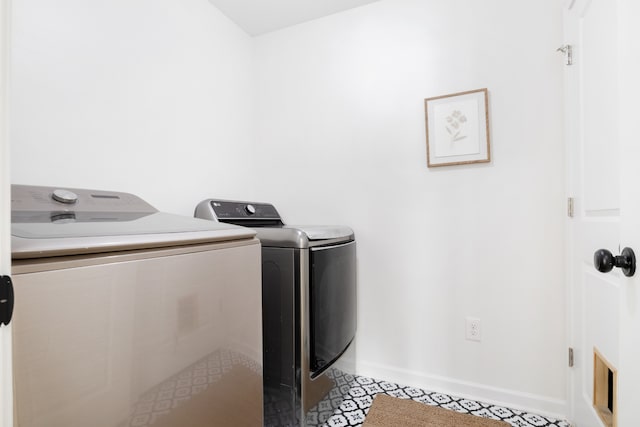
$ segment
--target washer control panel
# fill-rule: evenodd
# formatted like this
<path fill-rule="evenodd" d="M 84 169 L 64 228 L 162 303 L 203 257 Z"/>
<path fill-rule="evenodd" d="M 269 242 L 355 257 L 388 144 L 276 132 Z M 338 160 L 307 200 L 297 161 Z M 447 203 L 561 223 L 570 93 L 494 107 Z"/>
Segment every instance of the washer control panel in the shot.
<path fill-rule="evenodd" d="M 59 211 L 66 212 L 126 212 L 149 213 L 158 212 L 155 208 L 136 196 L 128 193 L 83 189 L 20 185 L 11 185 L 11 198 L 12 212 L 55 212 Z"/>

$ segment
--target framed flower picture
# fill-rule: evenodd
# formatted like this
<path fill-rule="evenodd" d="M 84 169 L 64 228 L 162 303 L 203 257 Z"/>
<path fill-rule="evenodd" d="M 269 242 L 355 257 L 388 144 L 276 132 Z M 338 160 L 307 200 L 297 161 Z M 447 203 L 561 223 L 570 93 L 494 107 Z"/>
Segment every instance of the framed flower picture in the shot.
<path fill-rule="evenodd" d="M 427 154 L 427 167 L 433 167 L 490 162 L 490 145 L 488 103 L 488 93 L 487 88 L 434 97 L 425 99 Z"/>

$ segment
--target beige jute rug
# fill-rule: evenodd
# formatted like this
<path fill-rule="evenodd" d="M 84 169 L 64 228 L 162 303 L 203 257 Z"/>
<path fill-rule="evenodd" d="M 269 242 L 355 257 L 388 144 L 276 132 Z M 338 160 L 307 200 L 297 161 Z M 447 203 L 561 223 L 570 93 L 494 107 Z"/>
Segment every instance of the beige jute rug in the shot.
<path fill-rule="evenodd" d="M 364 421 L 363 427 L 511 427 L 508 423 L 456 412 L 449 410 L 406 399 L 401 399 L 383 394 L 377 394 Z"/>

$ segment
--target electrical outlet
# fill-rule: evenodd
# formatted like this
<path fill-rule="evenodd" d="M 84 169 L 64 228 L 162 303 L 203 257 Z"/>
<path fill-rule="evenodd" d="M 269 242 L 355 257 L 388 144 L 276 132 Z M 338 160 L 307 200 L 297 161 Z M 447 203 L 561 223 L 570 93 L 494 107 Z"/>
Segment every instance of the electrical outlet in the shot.
<path fill-rule="evenodd" d="M 481 320 L 477 318 L 466 317 L 466 339 L 473 341 L 481 341 Z"/>

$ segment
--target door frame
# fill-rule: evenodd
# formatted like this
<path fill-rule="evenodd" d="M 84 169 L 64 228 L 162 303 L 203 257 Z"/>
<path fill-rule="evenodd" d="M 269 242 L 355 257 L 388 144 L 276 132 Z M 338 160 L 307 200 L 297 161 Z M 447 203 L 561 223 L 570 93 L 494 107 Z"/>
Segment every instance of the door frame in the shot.
<path fill-rule="evenodd" d="M 640 251 L 640 197 L 637 190 L 637 184 L 640 180 L 640 171 L 637 166 L 640 153 L 637 141 L 640 128 L 637 118 L 637 98 L 640 94 L 640 84 L 637 78 L 640 68 L 640 55 L 637 50 L 640 31 L 636 23 L 640 17 L 640 4 L 635 0 L 618 0 L 618 36 L 619 66 L 618 79 L 621 90 L 619 95 L 620 129 L 621 210 L 623 214 L 623 220 L 621 226 L 622 246 L 632 247 L 636 252 Z M 637 406 L 640 389 L 640 333 L 640 275 L 637 271 L 633 277 L 623 279 L 622 288 L 620 346 L 620 376 L 618 380 L 618 420 L 620 426 L 638 425 Z"/>
<path fill-rule="evenodd" d="M 580 121 L 579 102 L 571 95 L 578 90 L 577 72 L 576 66 L 565 63 L 564 70 L 564 117 L 565 125 L 564 129 L 566 169 L 565 181 L 568 210 L 566 220 L 565 245 L 567 265 L 570 267 L 566 269 L 566 333 L 568 349 L 575 349 L 578 337 L 575 336 L 575 314 L 577 310 L 576 295 L 574 288 L 575 274 L 573 266 L 576 262 L 574 238 L 574 219 L 577 209 L 574 203 L 579 195 L 580 190 L 576 185 L 577 179 L 576 175 L 578 159 L 573 156 L 577 149 L 579 135 L 577 133 Z M 563 16 L 564 46 L 571 46 L 572 61 L 580 61 L 573 36 L 577 30 L 571 16 L 575 11 L 576 7 L 582 9 L 583 5 L 577 5 L 575 0 L 566 0 L 563 9 Z M 580 368 L 579 363 L 577 367 L 570 367 L 567 371 L 566 380 L 567 414 L 568 419 L 575 420 L 576 416 L 576 406 L 574 401 L 575 385 L 575 376 L 580 375 Z M 565 62 L 567 53 L 563 53 Z M 584 3 L 582 0 L 577 3 Z"/>
<path fill-rule="evenodd" d="M 10 22 L 11 0 L 0 0 L 0 7 L 0 274 L 9 275 L 11 271 L 10 226 L 10 186 L 9 155 L 9 121 L 8 117 L 9 99 L 9 83 L 10 33 Z M 11 333 L 11 325 L 7 326 L 0 326 L 0 427 L 13 427 L 13 397 Z"/>

